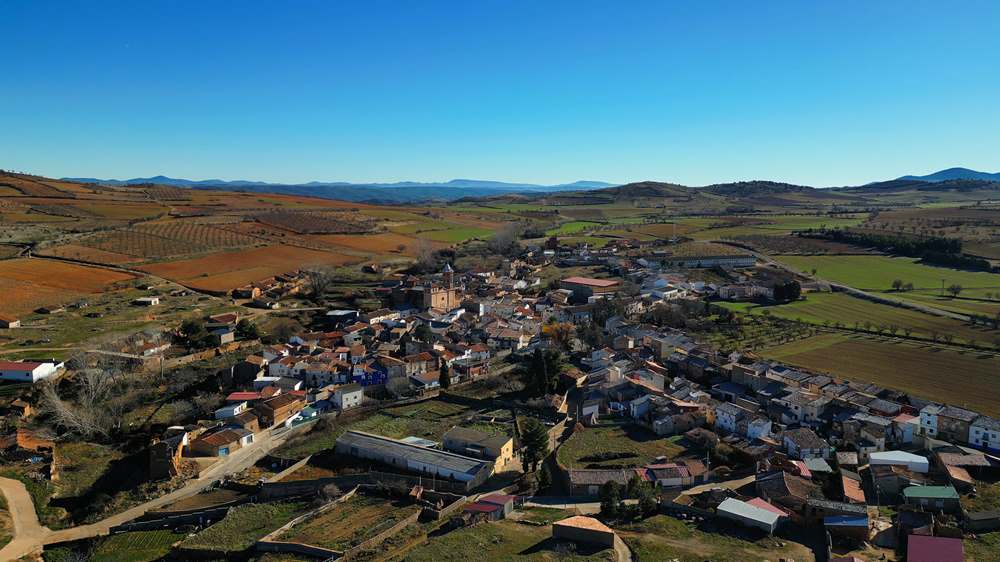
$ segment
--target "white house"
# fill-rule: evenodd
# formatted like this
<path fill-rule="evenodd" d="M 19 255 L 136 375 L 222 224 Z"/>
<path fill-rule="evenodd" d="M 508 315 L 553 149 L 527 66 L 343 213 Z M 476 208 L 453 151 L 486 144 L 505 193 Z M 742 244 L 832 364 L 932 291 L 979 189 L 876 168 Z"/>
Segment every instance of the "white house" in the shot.
<path fill-rule="evenodd" d="M 920 473 L 927 473 L 929 469 L 929 463 L 928 459 L 922 456 L 907 452 L 901 451 L 885 451 L 881 452 L 873 452 L 868 455 L 870 465 L 874 466 L 879 465 L 903 466 L 913 472 Z"/>
<path fill-rule="evenodd" d="M 715 427 L 729 433 L 736 433 L 738 422 L 746 415 L 746 411 L 730 403 L 723 403 L 716 407 L 716 418 Z"/>
<path fill-rule="evenodd" d="M 0 361 L 0 380 L 4 380 L 34 383 L 51 376 L 57 373 L 59 365 L 51 362 L 15 361 Z"/>
<path fill-rule="evenodd" d="M 134 305 L 143 306 L 155 306 L 160 304 L 160 297 L 139 297 L 132 301 Z"/>
<path fill-rule="evenodd" d="M 931 404 L 921 409 L 920 414 L 920 430 L 922 434 L 932 437 L 937 437 L 937 427 L 938 415 L 941 411 L 943 407 Z"/>
<path fill-rule="evenodd" d="M 226 405 L 214 411 L 214 417 L 217 421 L 234 417 L 246 411 L 249 407 L 247 402 L 234 402 Z"/>
<path fill-rule="evenodd" d="M 970 425 L 968 441 L 971 445 L 994 450 L 1000 450 L 1000 420 L 986 416 L 981 416 L 974 421 Z"/>
<path fill-rule="evenodd" d="M 761 416 L 750 421 L 747 425 L 747 433 L 746 437 L 750 440 L 758 439 L 770 436 L 772 428 L 772 422 L 765 417 Z"/>
<path fill-rule="evenodd" d="M 360 406 L 363 400 L 363 388 L 360 384 L 355 383 L 344 385 L 337 388 L 333 398 L 338 410 L 345 410 Z"/>

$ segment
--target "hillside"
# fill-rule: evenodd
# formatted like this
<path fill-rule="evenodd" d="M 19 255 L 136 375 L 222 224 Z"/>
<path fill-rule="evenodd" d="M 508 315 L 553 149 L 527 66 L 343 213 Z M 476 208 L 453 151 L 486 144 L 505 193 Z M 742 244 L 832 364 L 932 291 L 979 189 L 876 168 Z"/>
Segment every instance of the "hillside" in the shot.
<path fill-rule="evenodd" d="M 954 167 L 929 174 L 920 176 L 914 175 L 906 175 L 896 179 L 901 180 L 912 180 L 926 182 L 940 182 L 952 180 L 971 180 L 1000 181 L 1000 173 L 991 173 L 978 171 L 960 167 Z"/>

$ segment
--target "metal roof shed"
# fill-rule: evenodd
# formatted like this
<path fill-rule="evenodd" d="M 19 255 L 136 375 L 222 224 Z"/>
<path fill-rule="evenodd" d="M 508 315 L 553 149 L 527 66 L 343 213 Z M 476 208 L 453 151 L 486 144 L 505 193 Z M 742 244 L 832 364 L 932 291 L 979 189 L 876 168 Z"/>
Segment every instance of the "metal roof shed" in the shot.
<path fill-rule="evenodd" d="M 721 517 L 736 521 L 747 526 L 760 529 L 770 534 L 774 531 L 780 517 L 779 515 L 770 510 L 764 509 L 733 498 L 727 498 L 717 507 L 717 514 Z"/>

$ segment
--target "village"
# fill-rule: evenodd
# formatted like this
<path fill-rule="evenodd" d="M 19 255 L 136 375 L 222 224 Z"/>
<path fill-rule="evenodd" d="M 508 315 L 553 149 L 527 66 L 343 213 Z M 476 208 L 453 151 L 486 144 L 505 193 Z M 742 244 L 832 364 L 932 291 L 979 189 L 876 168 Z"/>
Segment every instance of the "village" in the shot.
<path fill-rule="evenodd" d="M 147 477 L 149 481 L 191 480 L 179 491 L 214 493 L 229 487 L 237 499 L 196 509 L 167 508 L 109 525 L 110 533 L 194 529 L 174 550 L 180 558 L 220 546 L 204 538 L 245 505 L 317 496 L 329 498 L 246 543 L 258 552 L 293 552 L 321 559 L 360 555 L 430 519 L 449 533 L 532 518 L 549 510 L 565 517 L 547 522 L 553 540 L 621 560 L 640 559 L 650 540 L 637 532 L 636 519 L 669 518 L 738 540 L 747 549 L 770 549 L 784 560 L 857 560 L 893 559 L 914 562 L 964 561 L 964 539 L 1000 528 L 1000 421 L 957 406 L 762 359 L 750 350 L 725 351 L 708 341 L 700 326 L 727 314 L 715 301 L 798 299 L 801 293 L 831 289 L 760 262 L 750 253 L 728 245 L 690 242 L 655 249 L 632 240 L 594 250 L 565 247 L 555 237 L 488 270 L 459 271 L 445 260 L 435 272 L 390 276 L 376 289 L 380 307 L 326 309 L 316 314 L 314 329 L 263 345 L 241 310 L 210 315 L 179 328 L 190 341 L 200 337 L 210 349 L 204 356 L 237 357 L 218 369 L 217 390 L 224 399 L 195 423 L 167 427 L 149 439 Z M 368 498 L 386 498 L 412 515 L 351 543 L 332 543 L 295 529 L 338 512 L 333 505 Z M 7 461 L 53 466 L 61 445 L 20 427 L 4 439 Z M 232 292 L 246 310 L 279 308 L 281 298 L 298 293 L 303 276 L 290 274 L 267 286 L 251 285 Z M 0 361 L 0 379 L 35 384 L 60 376 L 67 366 L 59 360 Z M 162 369 L 169 340 L 149 338 L 110 353 L 129 359 L 137 369 Z M 10 405 L 14 415 L 28 421 L 35 406 L 20 398 Z M 575 272 L 542 282 L 540 271 Z M 159 306 L 158 298 L 147 297 L 135 306 Z"/>

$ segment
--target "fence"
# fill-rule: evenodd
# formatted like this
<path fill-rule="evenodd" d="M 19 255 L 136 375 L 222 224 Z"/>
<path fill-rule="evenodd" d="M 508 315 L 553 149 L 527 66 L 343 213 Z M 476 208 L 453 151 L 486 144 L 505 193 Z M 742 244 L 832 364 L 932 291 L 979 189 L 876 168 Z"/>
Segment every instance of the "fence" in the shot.
<path fill-rule="evenodd" d="M 207 509 L 180 515 L 171 515 L 159 518 L 127 523 L 113 527 L 108 531 L 112 534 L 122 532 L 154 530 L 180 527 L 184 525 L 194 525 L 203 526 L 208 523 L 222 520 L 228 513 L 232 506 Z"/>
<path fill-rule="evenodd" d="M 158 361 L 148 361 L 146 365 L 148 369 L 156 369 L 169 370 L 198 361 L 210 359 L 220 355 L 234 352 L 244 348 L 256 346 L 260 344 L 260 340 L 245 340 L 247 341 L 234 342 L 222 345 L 218 347 L 182 356 L 165 359 Z"/>

